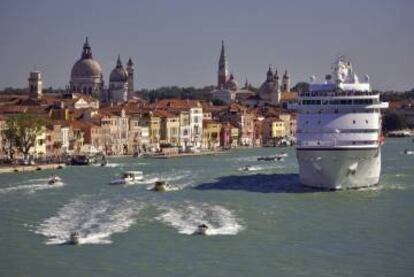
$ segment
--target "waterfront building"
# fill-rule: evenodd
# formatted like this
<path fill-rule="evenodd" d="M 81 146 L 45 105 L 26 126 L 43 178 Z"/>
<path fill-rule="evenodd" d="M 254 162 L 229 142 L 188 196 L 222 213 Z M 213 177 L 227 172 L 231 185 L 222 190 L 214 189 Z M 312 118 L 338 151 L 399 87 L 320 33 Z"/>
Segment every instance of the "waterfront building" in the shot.
<path fill-rule="evenodd" d="M 203 120 L 203 133 L 202 148 L 206 149 L 213 150 L 217 149 L 220 145 L 220 133 L 222 128 L 222 124 L 218 122 L 211 120 Z"/>
<path fill-rule="evenodd" d="M 93 58 L 92 51 L 91 47 L 89 42 L 87 37 L 82 49 L 81 57 L 73 66 L 71 71 L 70 82 L 70 92 L 76 92 L 81 93 L 85 95 L 93 96 L 99 99 L 101 98 L 104 84 L 102 72 L 102 69 L 98 61 Z"/>
<path fill-rule="evenodd" d="M 179 138 L 180 132 L 180 119 L 179 115 L 163 110 L 158 110 L 154 112 L 161 120 L 160 123 L 160 143 L 162 144 L 174 146 L 178 146 L 179 145 L 180 137 Z"/>

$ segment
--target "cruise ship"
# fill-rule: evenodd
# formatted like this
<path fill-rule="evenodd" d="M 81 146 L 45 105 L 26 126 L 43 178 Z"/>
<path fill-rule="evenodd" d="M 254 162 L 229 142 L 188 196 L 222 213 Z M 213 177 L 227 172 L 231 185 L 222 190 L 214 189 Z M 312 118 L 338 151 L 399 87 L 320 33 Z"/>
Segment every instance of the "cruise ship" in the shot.
<path fill-rule="evenodd" d="M 369 187 L 379 184 L 381 165 L 381 146 L 383 142 L 383 137 L 381 131 L 381 109 L 388 109 L 388 103 L 380 101 L 380 96 L 378 92 L 372 91 L 367 74 L 361 82 L 353 69 L 350 61 L 343 57 L 339 57 L 333 65 L 333 74 L 326 75 L 324 83 L 315 83 L 315 77 L 311 77 L 311 83 L 308 91 L 299 94 L 298 102 L 289 106 L 297 111 L 297 143 L 296 147 L 300 179 L 303 185 L 323 189 L 334 190 Z"/>

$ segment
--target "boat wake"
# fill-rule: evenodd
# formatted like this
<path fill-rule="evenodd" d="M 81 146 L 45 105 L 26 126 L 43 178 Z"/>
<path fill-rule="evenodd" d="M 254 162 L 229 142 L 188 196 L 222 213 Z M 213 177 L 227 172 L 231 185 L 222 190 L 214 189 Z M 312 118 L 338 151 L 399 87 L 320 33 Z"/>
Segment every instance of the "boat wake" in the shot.
<path fill-rule="evenodd" d="M 134 181 L 134 184 L 151 185 L 149 188 L 153 188 L 154 183 L 158 181 L 165 181 L 176 187 L 177 187 L 181 188 L 192 184 L 192 182 L 182 182 L 184 178 L 185 179 L 191 176 L 191 172 L 189 171 L 179 171 L 171 173 L 153 174 L 144 175 L 144 180 Z"/>
<path fill-rule="evenodd" d="M 137 216 L 144 205 L 133 200 L 121 200 L 117 202 L 116 200 L 83 200 L 77 199 L 65 205 L 59 210 L 57 215 L 49 218 L 45 220 L 36 228 L 35 233 L 45 236 L 47 239 L 46 244 L 64 244 L 68 241 L 70 232 L 78 232 L 80 236 L 79 244 L 107 244 L 112 242 L 110 238 L 112 234 L 126 232 L 132 224 L 134 224 Z"/>
<path fill-rule="evenodd" d="M 63 182 L 58 182 L 52 185 L 48 185 L 48 178 L 41 178 L 37 179 L 32 179 L 27 182 L 32 184 L 24 185 L 19 185 L 10 187 L 0 188 L 0 194 L 4 194 L 19 191 L 21 191 L 29 193 L 33 193 L 40 190 L 45 190 L 59 188 L 64 186 L 66 184 Z"/>
<path fill-rule="evenodd" d="M 271 170 L 279 168 L 283 168 L 284 167 L 279 165 L 273 164 L 271 165 L 255 165 L 240 167 L 237 169 L 240 171 L 246 172 L 257 171 L 262 171 Z"/>
<path fill-rule="evenodd" d="M 179 233 L 188 235 L 192 235 L 200 224 L 206 224 L 208 228 L 206 235 L 234 235 L 241 231 L 243 228 L 238 221 L 232 211 L 229 210 L 221 206 L 205 204 L 197 204 L 186 202 L 182 207 L 162 207 L 160 208 L 163 213 L 156 218 L 178 230 Z"/>

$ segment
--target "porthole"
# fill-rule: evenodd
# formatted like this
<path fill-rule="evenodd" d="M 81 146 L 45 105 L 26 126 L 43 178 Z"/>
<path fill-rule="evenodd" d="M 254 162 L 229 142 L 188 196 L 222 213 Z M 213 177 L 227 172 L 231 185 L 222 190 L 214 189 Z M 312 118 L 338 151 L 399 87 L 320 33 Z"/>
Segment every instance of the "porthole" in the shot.
<path fill-rule="evenodd" d="M 353 120 L 353 124 L 356 124 L 356 122 L 357 121 Z"/>

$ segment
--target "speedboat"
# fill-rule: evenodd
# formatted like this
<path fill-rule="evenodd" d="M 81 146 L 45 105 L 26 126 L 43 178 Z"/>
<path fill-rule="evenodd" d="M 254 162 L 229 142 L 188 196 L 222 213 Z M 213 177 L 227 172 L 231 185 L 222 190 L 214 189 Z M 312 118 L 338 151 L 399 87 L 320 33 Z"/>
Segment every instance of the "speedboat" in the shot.
<path fill-rule="evenodd" d="M 79 244 L 79 240 L 80 236 L 78 232 L 71 232 L 70 237 L 68 243 L 73 245 L 77 245 Z"/>
<path fill-rule="evenodd" d="M 404 154 L 409 155 L 414 155 L 414 150 L 410 149 L 406 149 L 404 152 Z"/>
<path fill-rule="evenodd" d="M 111 184 L 116 185 L 123 185 L 132 183 L 135 181 L 139 181 L 143 179 L 143 172 L 141 171 L 127 171 L 123 173 L 120 179 L 115 180 L 111 182 Z"/>
<path fill-rule="evenodd" d="M 62 181 L 62 179 L 58 176 L 51 176 L 48 181 L 49 186 L 50 185 L 53 185 L 57 183 Z"/>
<path fill-rule="evenodd" d="M 205 224 L 200 224 L 199 226 L 198 224 L 196 231 L 195 230 L 194 235 L 205 235 L 207 234 L 208 226 Z"/>
<path fill-rule="evenodd" d="M 154 185 L 153 190 L 157 192 L 164 192 L 168 191 L 172 189 L 172 186 L 164 181 L 156 181 Z"/>
<path fill-rule="evenodd" d="M 242 171 L 251 171 L 252 170 L 252 166 L 248 165 L 246 166 L 243 168 L 242 167 Z"/>
<path fill-rule="evenodd" d="M 277 160 L 278 161 L 282 161 L 283 159 L 284 158 L 288 156 L 288 154 L 284 152 L 271 156 L 262 156 L 257 158 L 258 161 L 273 161 Z"/>

